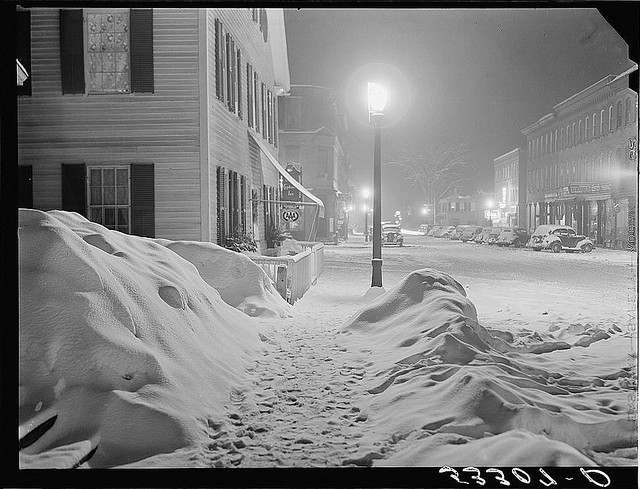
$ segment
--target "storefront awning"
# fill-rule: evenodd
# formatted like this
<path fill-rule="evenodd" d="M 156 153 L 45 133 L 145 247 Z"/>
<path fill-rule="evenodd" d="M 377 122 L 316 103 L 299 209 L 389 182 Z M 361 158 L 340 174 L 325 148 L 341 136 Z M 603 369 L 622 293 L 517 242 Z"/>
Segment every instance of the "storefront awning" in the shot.
<path fill-rule="evenodd" d="M 263 141 L 262 141 L 250 132 L 248 132 L 249 136 L 253 139 L 267 158 L 280 174 L 292 185 L 310 200 L 318 206 L 318 214 L 320 218 L 324 218 L 324 205 L 321 199 L 320 199 L 314 195 L 299 182 L 292 177 L 279 163 L 275 157 L 269 152 Z"/>

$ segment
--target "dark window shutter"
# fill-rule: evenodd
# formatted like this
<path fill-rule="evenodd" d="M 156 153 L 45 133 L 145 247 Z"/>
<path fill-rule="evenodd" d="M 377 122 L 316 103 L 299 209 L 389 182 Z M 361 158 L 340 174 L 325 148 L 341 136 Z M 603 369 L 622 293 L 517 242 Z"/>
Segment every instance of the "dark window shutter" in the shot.
<path fill-rule="evenodd" d="M 130 9 L 130 55 L 131 77 L 131 92 L 154 92 L 154 64 L 153 41 L 153 9 Z"/>
<path fill-rule="evenodd" d="M 62 94 L 79 93 L 85 93 L 85 88 L 84 57 L 83 46 L 83 11 L 78 9 L 72 10 L 61 9 L 60 12 L 61 74 L 62 90 Z"/>
<path fill-rule="evenodd" d="M 222 101 L 222 88 L 221 84 L 222 76 L 222 68 L 221 47 L 221 41 L 222 37 L 221 26 L 219 19 L 215 19 L 215 83 L 216 97 Z"/>
<path fill-rule="evenodd" d="M 86 217 L 87 214 L 86 209 L 86 173 L 85 164 L 62 164 L 62 210 L 76 212 Z"/>
<path fill-rule="evenodd" d="M 31 81 L 32 77 L 31 68 L 31 46 L 30 23 L 30 11 L 16 11 L 16 57 L 25 69 L 29 77 L 24 81 L 22 86 L 15 87 L 17 95 L 31 95 Z"/>
<path fill-rule="evenodd" d="M 154 164 L 131 164 L 131 233 L 139 236 L 148 237 L 155 237 L 155 197 Z"/>
<path fill-rule="evenodd" d="M 33 208 L 33 197 L 32 174 L 32 165 L 20 165 L 18 168 L 18 185 L 17 189 L 18 207 L 21 208 Z"/>

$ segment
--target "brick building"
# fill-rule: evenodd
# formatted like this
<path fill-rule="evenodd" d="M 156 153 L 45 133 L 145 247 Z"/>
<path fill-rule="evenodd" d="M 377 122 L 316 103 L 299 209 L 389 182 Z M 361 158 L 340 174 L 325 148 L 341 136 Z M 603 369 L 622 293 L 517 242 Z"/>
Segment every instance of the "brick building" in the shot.
<path fill-rule="evenodd" d="M 144 236 L 223 243 L 232 234 L 252 234 L 264 244 L 268 229 L 279 224 L 277 202 L 282 169 L 278 163 L 277 97 L 290 89 L 283 12 L 279 9 L 112 8 L 60 9 L 35 7 L 18 11 L 18 51 L 31 74 L 18 99 L 19 198 L 21 206 L 75 211 L 110 228 Z"/>
<path fill-rule="evenodd" d="M 521 174 L 526 175 L 526 152 L 520 148 L 516 148 L 511 151 L 499 157 L 494 159 L 494 190 L 495 194 L 494 198 L 496 207 L 499 212 L 499 218 L 496 225 L 505 226 L 515 226 L 520 225 L 520 216 L 525 216 L 526 194 L 524 187 L 525 179 L 520 179 Z"/>
<path fill-rule="evenodd" d="M 527 139 L 528 161 L 526 180 L 527 227 L 531 230 L 541 224 L 550 223 L 571 225 L 579 233 L 589 235 L 599 246 L 636 249 L 637 154 L 638 108 L 638 94 L 629 88 L 628 74 L 638 69 L 635 66 L 617 76 L 610 75 L 554 106 L 553 112 L 521 131 Z"/>
<path fill-rule="evenodd" d="M 347 155 L 343 148 L 343 139 L 347 126 L 346 117 L 339 112 L 331 89 L 322 87 L 302 85 L 292 85 L 288 96 L 280 98 L 279 122 L 281 162 L 300 173 L 302 184 L 323 201 L 326 215 L 318 220 L 317 237 L 322 240 L 332 240 L 335 232 L 346 238 L 348 226 L 348 211 L 347 200 L 351 191 L 348 185 L 349 165 Z M 307 209 L 302 220 L 291 227 L 295 237 L 305 240 L 313 223 L 311 211 Z"/>

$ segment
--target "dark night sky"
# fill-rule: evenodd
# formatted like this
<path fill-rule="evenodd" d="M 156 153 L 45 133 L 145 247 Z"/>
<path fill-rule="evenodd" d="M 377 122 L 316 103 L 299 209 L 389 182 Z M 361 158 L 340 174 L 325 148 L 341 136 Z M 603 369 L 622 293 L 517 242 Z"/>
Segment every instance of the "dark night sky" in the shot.
<path fill-rule="evenodd" d="M 353 180 L 356 185 L 372 187 L 372 130 L 366 123 L 365 80 L 383 70 L 382 78 L 397 90 L 390 96 L 396 106 L 389 108 L 392 125 L 383 131 L 383 157 L 395 143 L 416 138 L 435 144 L 446 141 L 452 144 L 467 143 L 472 151 L 486 190 L 492 190 L 492 159 L 525 143 L 520 131 L 552 110 L 554 105 L 610 74 L 618 74 L 631 65 L 626 44 L 595 9 L 383 9 L 285 9 L 291 83 L 325 86 L 335 90 L 341 110 L 348 114 L 349 124 L 346 147 L 353 165 Z M 401 177 L 383 168 L 383 217 L 408 199 Z"/>

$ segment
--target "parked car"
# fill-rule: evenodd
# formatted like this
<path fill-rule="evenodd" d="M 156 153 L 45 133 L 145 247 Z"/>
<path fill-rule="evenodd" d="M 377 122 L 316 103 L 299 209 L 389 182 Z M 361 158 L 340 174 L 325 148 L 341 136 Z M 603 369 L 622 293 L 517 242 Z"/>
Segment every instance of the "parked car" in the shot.
<path fill-rule="evenodd" d="M 426 236 L 429 232 L 433 226 L 434 225 L 425 224 L 423 224 L 419 226 L 418 231 L 419 232 Z"/>
<path fill-rule="evenodd" d="M 441 238 L 446 238 L 450 237 L 453 232 L 455 231 L 456 227 L 454 226 L 443 226 L 438 232 L 435 236 Z"/>
<path fill-rule="evenodd" d="M 472 241 L 482 232 L 483 228 L 480 226 L 471 225 L 465 228 L 459 239 L 463 242 Z"/>
<path fill-rule="evenodd" d="M 486 243 L 493 228 L 491 227 L 483 227 L 481 233 L 477 234 L 474 240 L 477 243 Z"/>
<path fill-rule="evenodd" d="M 495 244 L 499 246 L 508 246 L 521 247 L 526 245 L 530 239 L 530 235 L 528 234 L 526 229 L 519 227 L 513 227 L 509 228 L 506 228 L 502 230 L 497 239 Z"/>
<path fill-rule="evenodd" d="M 451 234 L 450 239 L 453 240 L 459 240 L 461 237 L 465 229 L 469 227 L 469 225 L 460 225 L 455 228 L 455 231 Z"/>
<path fill-rule="evenodd" d="M 439 225 L 436 225 L 428 231 L 427 236 L 435 236 L 438 231 L 443 227 Z"/>
<path fill-rule="evenodd" d="M 487 238 L 486 243 L 490 245 L 491 245 L 495 244 L 500 234 L 504 228 L 505 227 L 492 227 L 488 237 Z"/>
<path fill-rule="evenodd" d="M 593 241 L 588 237 L 584 235 L 578 235 L 572 227 L 563 225 L 540 225 L 534 232 L 528 244 L 531 247 L 536 251 L 540 251 L 544 249 L 549 249 L 555 253 L 562 251 L 571 252 L 591 252 L 595 247 Z"/>
<path fill-rule="evenodd" d="M 382 246 L 386 245 L 403 246 L 403 237 L 400 226 L 396 224 L 390 223 L 382 223 Z"/>

